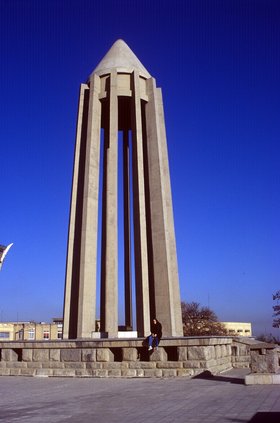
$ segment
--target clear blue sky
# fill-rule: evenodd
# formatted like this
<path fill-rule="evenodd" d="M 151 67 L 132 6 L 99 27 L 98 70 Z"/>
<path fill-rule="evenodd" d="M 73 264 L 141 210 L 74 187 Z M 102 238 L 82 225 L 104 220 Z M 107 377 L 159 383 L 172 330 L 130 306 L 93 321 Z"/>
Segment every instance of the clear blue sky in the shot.
<path fill-rule="evenodd" d="M 1 181 L 0 244 L 14 243 L 0 274 L 0 310 L 2 320 L 47 320 L 62 315 L 67 235 L 79 84 L 83 83 L 117 38 L 123 38 L 163 89 L 177 244 L 181 293 L 182 300 L 209 305 L 223 321 L 252 321 L 255 333 L 272 331 L 272 293 L 280 289 L 279 230 L 280 202 L 280 148 L 279 144 L 280 124 L 280 2 L 271 0 L 175 0 L 171 1 L 91 0 L 0 0 L 0 175 Z"/>

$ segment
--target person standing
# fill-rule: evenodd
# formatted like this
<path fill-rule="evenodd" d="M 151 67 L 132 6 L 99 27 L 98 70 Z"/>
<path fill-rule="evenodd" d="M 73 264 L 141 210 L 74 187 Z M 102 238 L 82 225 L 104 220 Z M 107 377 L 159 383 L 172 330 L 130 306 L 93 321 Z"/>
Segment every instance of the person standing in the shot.
<path fill-rule="evenodd" d="M 154 318 L 151 325 L 151 334 L 148 338 L 148 346 L 149 344 L 148 350 L 152 350 L 153 348 L 153 342 L 155 345 L 155 349 L 158 349 L 158 347 L 160 340 L 162 336 L 162 326 L 160 322 L 155 318 Z"/>

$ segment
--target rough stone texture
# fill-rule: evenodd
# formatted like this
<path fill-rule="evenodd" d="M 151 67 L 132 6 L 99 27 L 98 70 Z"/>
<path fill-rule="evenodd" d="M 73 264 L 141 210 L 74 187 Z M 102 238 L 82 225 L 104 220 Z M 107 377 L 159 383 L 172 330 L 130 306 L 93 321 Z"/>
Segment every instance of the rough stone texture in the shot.
<path fill-rule="evenodd" d="M 45 377 L 54 375 L 53 374 L 53 370 L 49 369 L 37 369 L 36 372 L 36 376 Z"/>
<path fill-rule="evenodd" d="M 188 359 L 191 360 L 208 360 L 212 359 L 213 355 L 213 348 L 207 347 L 189 347 L 188 350 Z"/>
<path fill-rule="evenodd" d="M 96 361 L 96 349 L 82 349 L 82 361 L 89 362 Z"/>
<path fill-rule="evenodd" d="M 22 352 L 22 360 L 27 362 L 30 361 L 30 363 L 33 359 L 33 350 L 31 349 L 23 349 Z"/>
<path fill-rule="evenodd" d="M 162 377 L 162 370 L 160 369 L 145 369 L 144 372 L 144 376 L 147 377 Z"/>
<path fill-rule="evenodd" d="M 178 369 L 183 368 L 183 363 L 181 362 L 157 362 L 156 366 L 159 368 L 164 369 L 162 368 L 169 369 Z"/>
<path fill-rule="evenodd" d="M 156 368 L 156 362 L 132 362 L 130 363 L 129 364 L 129 368 L 138 369 L 147 369 Z"/>
<path fill-rule="evenodd" d="M 120 377 L 122 374 L 122 370 L 120 369 L 110 369 L 112 370 L 108 370 L 108 377 Z"/>
<path fill-rule="evenodd" d="M 177 376 L 177 372 L 176 369 L 162 369 L 162 377 L 175 377 Z"/>
<path fill-rule="evenodd" d="M 277 352 L 276 350 L 255 350 L 251 351 L 251 369 L 253 373 L 275 373 L 278 371 L 279 367 L 278 357 Z"/>
<path fill-rule="evenodd" d="M 18 354 L 12 349 L 2 349 L 1 356 L 1 360 L 4 361 L 18 361 Z"/>
<path fill-rule="evenodd" d="M 178 361 L 187 361 L 188 357 L 187 356 L 187 347 L 179 347 L 177 348 L 178 356 Z"/>
<path fill-rule="evenodd" d="M 112 352 L 109 348 L 105 348 L 101 349 L 97 349 L 96 356 L 96 360 L 99 362 L 107 362 L 114 361 L 114 356 Z"/>
<path fill-rule="evenodd" d="M 178 369 L 177 372 L 177 376 L 180 377 L 189 377 L 193 376 L 194 373 L 192 369 Z"/>
<path fill-rule="evenodd" d="M 123 361 L 137 361 L 138 356 L 138 352 L 136 348 L 122 348 L 122 357 Z"/>
<path fill-rule="evenodd" d="M 81 361 L 81 350 L 79 349 L 67 349 L 61 351 L 61 359 L 62 363 L 64 361 L 77 362 Z"/>
<path fill-rule="evenodd" d="M 50 361 L 60 361 L 60 350 L 58 349 L 51 349 L 50 352 Z"/>
<path fill-rule="evenodd" d="M 40 362 L 48 361 L 49 359 L 49 350 L 43 349 L 34 349 L 33 352 L 33 361 Z"/>
<path fill-rule="evenodd" d="M 163 347 L 159 347 L 158 350 L 154 350 L 151 354 L 150 357 L 150 361 L 167 361 L 167 354 Z"/>
<path fill-rule="evenodd" d="M 136 377 L 137 373 L 137 370 L 135 369 L 123 369 L 121 373 L 123 375 L 121 376 L 128 377 Z"/>
<path fill-rule="evenodd" d="M 73 369 L 54 369 L 53 372 L 53 376 L 64 377 L 74 377 L 75 375 L 75 370 Z"/>

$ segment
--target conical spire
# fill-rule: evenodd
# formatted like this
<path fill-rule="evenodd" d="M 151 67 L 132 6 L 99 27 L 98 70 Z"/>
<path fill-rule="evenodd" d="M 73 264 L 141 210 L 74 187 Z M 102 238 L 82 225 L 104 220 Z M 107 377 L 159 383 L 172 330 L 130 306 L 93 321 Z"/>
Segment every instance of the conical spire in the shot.
<path fill-rule="evenodd" d="M 135 69 L 139 71 L 140 75 L 146 78 L 150 78 L 151 76 L 133 52 L 123 40 L 119 39 L 113 45 L 94 70 L 93 73 L 100 75 L 107 73 L 109 73 L 111 69 L 116 69 L 120 72 L 124 72 L 131 73 Z"/>

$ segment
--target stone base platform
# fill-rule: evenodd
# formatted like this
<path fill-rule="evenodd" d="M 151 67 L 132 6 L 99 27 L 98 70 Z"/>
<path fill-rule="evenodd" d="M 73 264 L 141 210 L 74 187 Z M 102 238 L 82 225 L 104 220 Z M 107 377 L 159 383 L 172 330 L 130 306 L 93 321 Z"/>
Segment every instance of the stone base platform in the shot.
<path fill-rule="evenodd" d="M 247 385 L 251 385 L 270 384 L 280 384 L 280 375 L 279 373 L 275 374 L 267 373 L 252 373 L 245 376 L 245 384 Z"/>
<path fill-rule="evenodd" d="M 206 371 L 216 374 L 232 368 L 232 337 L 183 337 L 181 338 L 165 338 L 161 340 L 158 350 L 148 351 L 145 338 L 131 339 L 117 339 L 50 341 L 6 342 L 0 342 L 0 375 L 47 376 L 88 377 L 173 377 L 182 376 L 191 377 Z"/>

